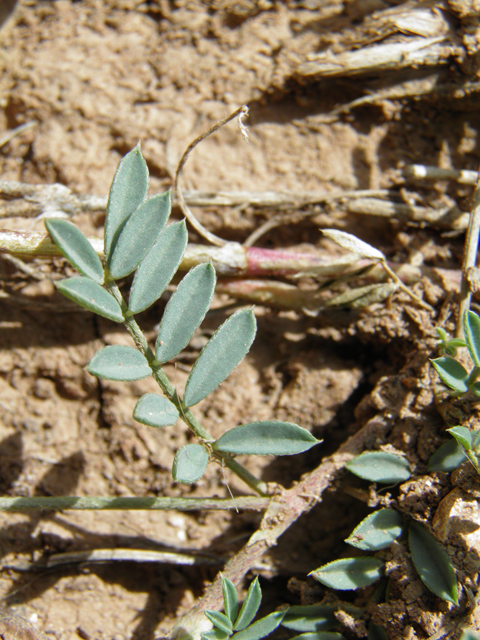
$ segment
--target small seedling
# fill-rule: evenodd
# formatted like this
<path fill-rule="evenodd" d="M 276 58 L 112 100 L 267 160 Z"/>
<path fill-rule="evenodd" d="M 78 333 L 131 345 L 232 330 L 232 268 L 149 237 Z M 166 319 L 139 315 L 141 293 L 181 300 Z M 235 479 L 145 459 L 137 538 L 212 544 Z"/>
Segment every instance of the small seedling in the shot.
<path fill-rule="evenodd" d="M 224 608 L 225 613 L 206 610 L 205 615 L 213 625 L 213 629 L 201 635 L 202 640 L 225 640 L 232 637 L 236 640 L 259 640 L 265 637 L 275 630 L 282 622 L 288 610 L 276 611 L 254 622 L 253 622 L 261 603 L 262 595 L 258 577 L 251 583 L 242 606 L 238 612 L 238 597 L 235 587 L 231 581 L 222 576 L 222 584 Z"/>
<path fill-rule="evenodd" d="M 136 404 L 133 415 L 138 422 L 157 428 L 173 426 L 180 417 L 193 432 L 196 442 L 183 446 L 176 452 L 172 472 L 174 481 L 193 484 L 203 476 L 209 461 L 215 461 L 228 467 L 258 493 L 265 496 L 267 487 L 233 459 L 239 454 L 290 455 L 305 451 L 319 443 L 308 431 L 292 423 L 276 421 L 259 421 L 233 427 L 215 441 L 193 414 L 191 408 L 212 393 L 230 374 L 248 352 L 256 334 L 256 320 L 251 308 L 239 310 L 224 322 L 202 350 L 191 371 L 181 398 L 161 366 L 178 355 L 186 346 L 208 311 L 215 290 L 216 274 L 211 263 L 197 265 L 182 280 L 168 302 L 160 326 L 153 351 L 133 317 L 153 305 L 160 297 L 177 271 L 187 244 L 187 229 L 184 221 L 167 224 L 171 209 L 170 192 L 147 198 L 149 172 L 138 145 L 120 161 L 110 190 L 106 214 L 103 264 L 86 237 L 70 221 L 52 218 L 45 221 L 46 227 L 56 245 L 81 275 L 60 281 L 56 285 L 60 292 L 81 306 L 114 322 L 124 323 L 136 346 L 107 346 L 96 353 L 87 366 L 87 371 L 101 378 L 119 381 L 132 381 L 153 376 L 164 396 L 150 393 L 143 395 Z M 124 300 L 116 281 L 134 273 L 128 303 Z"/>
<path fill-rule="evenodd" d="M 474 311 L 467 311 L 463 318 L 463 325 L 465 340 L 457 339 L 448 339 L 446 332 L 442 329 L 436 328 L 439 336 L 439 346 L 442 353 L 446 354 L 431 361 L 443 383 L 451 389 L 453 396 L 461 396 L 470 391 L 480 397 L 480 382 L 475 382 L 480 373 L 480 318 Z M 473 365 L 469 373 L 462 364 L 454 358 L 457 348 L 466 346 Z"/>
<path fill-rule="evenodd" d="M 354 547 L 365 551 L 378 552 L 388 547 L 408 529 L 408 544 L 412 561 L 424 585 L 432 592 L 441 598 L 454 604 L 458 604 L 457 583 L 453 567 L 443 547 L 428 530 L 425 526 L 413 520 L 406 527 L 403 516 L 392 508 L 385 508 L 374 512 L 361 521 L 345 542 Z M 371 585 L 384 576 L 385 568 L 383 558 L 374 556 L 356 556 L 333 561 L 312 571 L 310 575 L 326 586 L 338 590 L 353 590 Z M 406 481 L 410 476 L 410 470 L 406 460 L 394 454 L 383 452 L 365 452 L 351 460 L 346 466 L 349 471 L 366 480 L 388 484 Z"/>

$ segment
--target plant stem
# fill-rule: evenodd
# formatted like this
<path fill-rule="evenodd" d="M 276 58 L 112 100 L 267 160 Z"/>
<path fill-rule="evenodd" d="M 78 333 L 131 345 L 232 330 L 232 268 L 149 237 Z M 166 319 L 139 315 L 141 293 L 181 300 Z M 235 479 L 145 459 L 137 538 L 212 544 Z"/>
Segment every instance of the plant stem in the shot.
<path fill-rule="evenodd" d="M 473 198 L 473 204 L 465 241 L 460 297 L 460 301 L 456 329 L 456 337 L 463 338 L 463 320 L 465 313 L 470 307 L 472 293 L 469 281 L 469 270 L 476 265 L 480 231 L 480 178 L 477 182 Z"/>
<path fill-rule="evenodd" d="M 466 386 L 470 389 L 472 385 L 476 380 L 477 378 L 480 373 L 480 367 L 475 366 L 470 373 L 466 381 Z"/>
<path fill-rule="evenodd" d="M 22 512 L 36 510 L 45 511 L 82 510 L 169 510 L 188 511 L 205 509 L 210 510 L 226 510 L 237 509 L 261 511 L 267 508 L 269 504 L 269 499 L 260 497 L 237 497 L 233 500 L 229 498 L 191 498 L 151 497 L 95 497 L 91 496 L 79 497 L 71 497 L 62 496 L 58 497 L 0 497 L 0 511 Z"/>
<path fill-rule="evenodd" d="M 155 357 L 143 333 L 134 318 L 130 313 L 121 293 L 118 287 L 106 269 L 105 286 L 121 307 L 125 319 L 124 323 L 138 348 L 146 358 L 152 370 L 153 377 L 168 399 L 176 406 L 181 418 L 198 438 L 207 443 L 216 441 L 194 416 L 189 408 L 185 406 Z M 268 494 L 268 488 L 266 483 L 256 478 L 246 469 L 227 454 L 216 452 L 225 465 L 259 495 L 265 498 Z"/>

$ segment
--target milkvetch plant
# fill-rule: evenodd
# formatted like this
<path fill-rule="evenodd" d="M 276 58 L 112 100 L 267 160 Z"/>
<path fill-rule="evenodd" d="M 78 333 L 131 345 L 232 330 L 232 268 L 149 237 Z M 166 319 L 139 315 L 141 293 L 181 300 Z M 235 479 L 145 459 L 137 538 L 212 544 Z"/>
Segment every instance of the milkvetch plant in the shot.
<path fill-rule="evenodd" d="M 146 393 L 136 404 L 133 415 L 138 422 L 160 428 L 174 425 L 180 417 L 196 436 L 197 442 L 183 446 L 176 452 L 172 472 L 175 482 L 194 483 L 202 477 L 210 460 L 216 460 L 227 466 L 259 494 L 266 494 L 266 485 L 251 474 L 233 458 L 238 454 L 291 455 L 308 450 L 319 442 L 308 431 L 295 424 L 273 420 L 253 422 L 231 428 L 215 441 L 190 410 L 219 386 L 247 354 L 255 337 L 256 323 L 252 309 L 238 310 L 221 325 L 203 349 L 193 366 L 181 397 L 161 367 L 184 349 L 207 313 L 215 290 L 216 276 L 211 263 L 199 264 L 184 277 L 169 300 L 160 323 L 154 349 L 151 349 L 134 316 L 152 306 L 162 295 L 178 268 L 187 244 L 187 232 L 184 220 L 167 225 L 171 208 L 169 192 L 147 198 L 148 170 L 138 145 L 120 161 L 110 190 L 106 214 L 103 263 L 81 231 L 67 220 L 52 218 L 45 221 L 47 230 L 62 253 L 81 274 L 55 283 L 61 293 L 81 306 L 114 322 L 124 323 L 137 348 L 117 345 L 105 347 L 96 353 L 87 366 L 87 371 L 101 378 L 119 381 L 132 381 L 153 376 L 164 395 Z M 116 281 L 134 273 L 127 303 L 123 297 Z"/>

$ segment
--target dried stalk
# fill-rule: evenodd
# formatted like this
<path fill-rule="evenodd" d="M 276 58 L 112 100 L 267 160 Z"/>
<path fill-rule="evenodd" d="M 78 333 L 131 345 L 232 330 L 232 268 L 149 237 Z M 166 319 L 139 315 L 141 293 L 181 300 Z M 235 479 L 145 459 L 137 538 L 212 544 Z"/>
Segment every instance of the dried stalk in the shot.
<path fill-rule="evenodd" d="M 262 511 L 268 507 L 269 499 L 256 496 L 237 497 L 233 500 L 229 498 L 175 498 L 163 497 L 159 498 L 151 497 L 94 497 L 90 496 L 76 497 L 56 496 L 58 497 L 0 497 L 0 511 L 21 512 L 28 512 L 33 510 L 42 511 L 89 510 L 162 510 L 195 511 L 204 509 L 213 510 L 229 510 L 235 509 Z"/>

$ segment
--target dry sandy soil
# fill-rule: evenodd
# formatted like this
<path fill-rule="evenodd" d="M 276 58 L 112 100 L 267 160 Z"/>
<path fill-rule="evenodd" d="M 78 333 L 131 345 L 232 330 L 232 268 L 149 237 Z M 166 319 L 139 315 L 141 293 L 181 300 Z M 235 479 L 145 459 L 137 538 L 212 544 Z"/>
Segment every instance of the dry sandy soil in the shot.
<path fill-rule="evenodd" d="M 0 31 L 0 135 L 30 121 L 36 124 L 1 145 L 1 179 L 36 184 L 60 182 L 80 194 L 106 194 L 120 158 L 140 140 L 151 173 L 151 194 L 168 188 L 181 153 L 192 139 L 245 102 L 250 105 L 250 141 L 247 145 L 233 122 L 197 146 L 184 169 L 184 187 L 215 193 L 221 190 L 319 192 L 394 189 L 402 201 L 436 211 L 457 205 L 457 216 L 469 210 L 473 186 L 444 181 L 405 182 L 401 170 L 412 163 L 476 170 L 480 160 L 477 61 L 477 3 L 445 3 L 439 12 L 454 40 L 450 55 L 429 67 L 379 70 L 321 78 L 307 76 L 298 70 L 309 55 L 328 50 L 331 55 L 380 43 L 388 37 L 426 37 L 418 23 L 413 30 L 372 30 L 367 23 L 398 2 L 367 1 L 104 0 L 19 1 L 15 6 L 2 0 L 5 22 Z M 389 492 L 400 510 L 427 524 L 445 544 L 461 583 L 475 587 L 480 555 L 474 533 L 480 526 L 475 479 L 466 469 L 456 475 L 426 474 L 427 459 L 446 438 L 445 413 L 462 410 L 467 423 L 476 417 L 475 405 L 448 404 L 442 416 L 433 400 L 437 380 L 427 360 L 435 351 L 435 323 L 453 332 L 456 290 L 464 240 L 461 229 L 350 212 L 336 204 L 309 209 L 311 216 L 269 232 L 258 241 L 259 246 L 328 250 L 318 227 L 336 226 L 372 243 L 395 262 L 446 269 L 444 280 L 424 277 L 413 289 L 436 308 L 432 315 L 401 294 L 358 311 L 346 310 L 314 316 L 257 305 L 258 337 L 250 353 L 228 380 L 194 410 L 215 437 L 231 426 L 256 419 L 290 420 L 310 430 L 325 443 L 296 458 L 250 458 L 244 463 L 265 480 L 289 487 L 377 413 L 387 417 L 388 430 L 367 448 L 387 447 L 405 455 L 415 471 L 413 480 Z M 0 342 L 0 491 L 7 496 L 103 495 L 114 496 L 227 496 L 247 493 L 240 480 L 213 464 L 202 481 L 188 487 L 171 482 L 173 453 L 190 438 L 183 424 L 155 431 L 132 420 L 132 407 L 143 393 L 154 390 L 152 380 L 129 383 L 99 382 L 83 369 L 97 349 L 106 344 L 130 344 L 128 333 L 117 325 L 65 304 L 50 281 L 66 270 L 62 259 L 26 261 L 26 270 L 6 259 L 0 260 L 3 288 Z M 69 565 L 46 571 L 20 571 L 26 564 L 60 552 L 110 548 L 202 551 L 224 560 L 237 551 L 260 523 L 260 515 L 249 512 L 67 512 L 0 515 L 0 596 L 3 609 L 31 620 L 37 630 L 60 640 L 144 640 L 168 633 L 176 619 L 191 608 L 219 567 L 113 562 Z M 267 612 L 279 605 L 320 602 L 328 591 L 307 576 L 309 571 L 348 552 L 343 540 L 370 510 L 357 496 L 368 497 L 367 484 L 341 474 L 321 502 L 287 532 L 249 577 L 260 572 Z M 457 609 L 428 592 L 415 575 L 403 540 L 385 555 L 392 582 L 388 603 L 377 604 L 371 590 L 337 595 L 361 607 L 394 638 L 427 638 L 452 622 L 480 627 L 470 616 L 464 591 Z M 241 242 L 279 209 L 248 206 L 195 208 L 204 225 L 221 237 Z M 165 370 L 180 389 L 199 349 L 228 311 L 210 315 L 185 353 Z M 394 85 L 398 92 L 328 118 L 333 109 Z M 103 236 L 103 213 L 74 215 L 74 220 L 87 234 Z M 463 537 L 448 527 L 449 512 L 461 501 L 470 505 Z M 3 220 L 3 228 L 43 231 L 43 220 L 17 217 Z M 163 302 L 139 317 L 150 340 L 161 315 Z M 364 625 L 343 614 L 343 632 L 347 638 L 363 637 Z M 217 308 L 231 300 L 222 294 L 214 301 Z"/>

